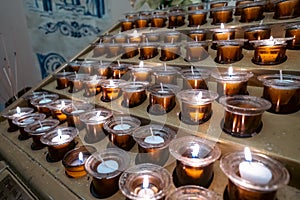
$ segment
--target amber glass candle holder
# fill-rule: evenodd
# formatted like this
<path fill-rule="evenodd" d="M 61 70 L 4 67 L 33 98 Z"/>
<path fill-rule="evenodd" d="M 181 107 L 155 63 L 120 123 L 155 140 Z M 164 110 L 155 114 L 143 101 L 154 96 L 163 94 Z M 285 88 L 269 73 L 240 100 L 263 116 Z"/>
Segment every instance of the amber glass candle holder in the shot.
<path fill-rule="evenodd" d="M 165 27 L 166 25 L 167 17 L 165 15 L 159 14 L 155 14 L 151 17 L 150 21 L 151 23 L 151 27 L 160 28 Z"/>
<path fill-rule="evenodd" d="M 204 8 L 204 4 L 202 3 L 193 3 L 195 4 L 191 4 L 186 7 L 188 11 L 203 10 Z"/>
<path fill-rule="evenodd" d="M 112 36 L 112 40 L 113 42 L 121 44 L 127 42 L 128 38 L 128 35 L 123 33 L 117 33 L 119 34 L 114 34 L 116 35 Z"/>
<path fill-rule="evenodd" d="M 246 71 L 236 70 L 232 70 L 234 69 L 230 68 L 226 71 L 218 73 L 213 73 L 211 74 L 213 78 L 217 81 L 217 91 L 220 97 L 224 95 L 228 96 L 239 95 L 244 95 L 248 94 L 247 87 L 248 80 L 253 76 L 253 73 Z"/>
<path fill-rule="evenodd" d="M 122 59 L 127 59 L 132 58 L 138 55 L 139 54 L 139 50 L 138 45 L 137 43 L 124 43 L 123 45 L 122 43 L 123 52 Z"/>
<path fill-rule="evenodd" d="M 146 90 L 146 86 L 149 84 L 145 82 L 135 82 L 135 81 L 133 82 L 121 83 L 120 85 L 121 91 L 122 89 L 123 100 L 121 104 L 123 106 L 129 108 L 135 107 L 141 105 L 147 98 Z"/>
<path fill-rule="evenodd" d="M 237 0 L 235 4 L 235 10 L 234 15 L 237 16 L 241 16 L 242 14 L 242 7 L 240 6 L 244 5 L 249 4 L 254 2 L 254 0 Z"/>
<path fill-rule="evenodd" d="M 186 185 L 195 185 L 204 187 L 208 188 L 212 181 L 214 172 L 213 173 L 213 168 L 214 162 L 221 156 L 221 151 L 217 145 L 205 139 L 199 137 L 193 136 L 187 136 L 175 139 L 171 142 L 169 147 L 171 155 L 176 159 L 176 166 L 173 172 L 173 181 L 175 186 L 178 187 Z"/>
<path fill-rule="evenodd" d="M 128 73 L 129 69 L 129 68 L 133 65 L 124 63 L 120 63 L 116 64 L 114 63 L 113 62 L 112 67 L 113 72 L 112 79 L 121 79 L 128 80 L 130 77 L 130 73 Z"/>
<path fill-rule="evenodd" d="M 213 60 L 216 62 L 220 64 L 230 64 L 239 61 L 243 58 L 242 49 L 243 43 L 244 45 L 244 40 L 240 39 L 241 40 L 237 39 L 233 40 L 214 41 L 217 45 L 217 54 L 215 59 Z"/>
<path fill-rule="evenodd" d="M 83 84 L 84 92 L 83 96 L 87 97 L 91 97 L 96 95 L 100 93 L 101 91 L 101 84 L 106 78 L 106 77 L 94 75 L 95 76 L 91 76 L 86 80 L 84 80 Z"/>
<path fill-rule="evenodd" d="M 209 79 L 210 71 L 205 69 L 195 68 L 192 65 L 191 69 L 189 69 L 181 70 L 181 74 L 183 79 L 183 89 L 203 89 L 208 90 L 207 81 L 208 77 Z"/>
<path fill-rule="evenodd" d="M 135 145 L 135 141 L 132 136 L 133 131 L 137 129 L 141 125 L 141 121 L 138 119 L 134 117 L 128 116 L 124 115 L 126 116 L 117 116 L 110 119 L 106 121 L 104 125 L 104 129 L 108 132 L 109 136 L 108 136 L 111 143 L 109 146 L 114 147 L 118 147 L 124 150 L 129 151 Z"/>
<path fill-rule="evenodd" d="M 113 114 L 112 111 L 100 108 L 99 109 L 95 109 L 93 110 L 80 115 L 79 118 L 85 125 L 86 133 L 85 137 L 84 135 L 84 140 L 88 143 L 95 143 L 99 141 L 100 141 L 106 137 L 106 134 L 103 129 L 103 126 L 106 121 L 111 118 Z"/>
<path fill-rule="evenodd" d="M 244 46 L 244 48 L 249 50 L 253 50 L 254 48 L 253 44 L 249 43 L 249 41 L 250 41 L 257 40 L 269 39 L 271 35 L 271 27 L 267 25 L 263 25 L 259 26 L 249 26 L 244 28 L 244 39 L 248 41 L 245 41 Z"/>
<path fill-rule="evenodd" d="M 113 71 L 111 67 L 111 63 L 107 62 L 101 62 L 101 64 L 100 62 L 98 66 L 97 64 L 94 68 L 94 70 L 98 76 L 109 78 L 111 77 L 113 72 L 111 71 Z"/>
<path fill-rule="evenodd" d="M 154 30 L 157 30 L 155 29 L 151 30 L 149 31 L 151 32 L 147 32 L 143 34 L 144 38 L 145 41 L 143 42 L 148 42 L 146 41 L 150 42 L 159 43 L 161 39 L 161 33 Z"/>
<path fill-rule="evenodd" d="M 191 27 L 195 27 L 200 26 L 206 23 L 207 22 L 206 18 L 207 20 L 207 12 L 209 11 L 205 10 L 194 10 L 192 11 L 188 11 L 188 19 L 189 23 L 188 26 Z"/>
<path fill-rule="evenodd" d="M 71 105 L 66 107 L 62 109 L 62 113 L 64 113 L 67 117 L 67 123 L 69 127 L 75 127 L 79 130 L 82 130 L 84 127 L 84 125 L 82 121 L 81 122 L 79 116 L 82 114 L 91 110 L 94 108 L 94 105 L 87 103 L 85 103 L 73 102 Z"/>
<path fill-rule="evenodd" d="M 287 42 L 285 41 L 292 40 L 292 38 L 269 38 L 271 39 L 249 41 L 249 42 L 254 44 L 254 56 L 251 61 L 255 64 L 260 65 L 275 65 L 280 64 L 286 61 L 287 60 L 286 51 Z"/>
<path fill-rule="evenodd" d="M 241 15 L 240 22 L 248 22 L 259 21 L 263 19 L 264 17 L 263 13 L 264 11 L 264 5 L 267 4 L 263 1 L 259 1 L 257 2 L 253 2 L 248 4 L 244 4 L 239 6 L 241 9 Z"/>
<path fill-rule="evenodd" d="M 41 142 L 42 143 L 47 146 L 48 150 L 48 153 L 46 159 L 50 162 L 56 162 L 62 160 L 65 154 L 69 151 L 74 148 L 76 144 L 75 141 L 75 137 L 77 136 L 78 132 L 77 128 L 71 127 L 67 127 L 63 128 L 58 128 L 51 131 L 45 134 L 40 138 Z"/>
<path fill-rule="evenodd" d="M 120 149 L 114 148 L 109 148 L 102 151 L 93 153 L 85 162 L 85 168 L 88 173 L 93 177 L 90 187 L 91 194 L 97 198 L 107 198 L 115 194 L 119 189 L 118 182 L 119 184 L 119 179 L 122 173 L 129 167 L 130 161 L 130 157 L 127 152 Z"/>
<path fill-rule="evenodd" d="M 171 11 L 168 15 L 168 28 L 176 28 L 184 25 L 185 23 L 185 12 L 181 10 L 177 10 L 175 11 Z"/>
<path fill-rule="evenodd" d="M 129 13 L 124 13 L 125 19 L 134 19 L 140 14 L 137 12 L 127 12 Z"/>
<path fill-rule="evenodd" d="M 44 91 L 32 91 L 30 92 L 25 94 L 23 97 L 27 102 L 27 105 L 30 107 L 35 109 L 35 107 L 31 104 L 31 100 L 35 98 L 37 98 L 43 95 L 48 94 L 48 92 Z"/>
<path fill-rule="evenodd" d="M 62 71 L 64 72 L 59 72 L 54 75 L 54 76 L 56 79 L 57 85 L 56 89 L 60 90 L 63 89 L 67 88 L 69 86 L 68 81 L 68 76 L 72 75 L 75 73 L 73 72 L 68 72 Z"/>
<path fill-rule="evenodd" d="M 98 57 L 102 56 L 106 54 L 106 46 L 105 44 L 101 42 L 102 43 L 95 44 L 94 46 L 93 53 L 93 57 Z"/>
<path fill-rule="evenodd" d="M 201 199 L 208 200 L 221 200 L 220 196 L 211 190 L 209 190 L 203 187 L 194 185 L 185 185 L 187 186 L 182 186 L 177 188 L 173 191 L 168 194 L 165 200 L 189 199 L 187 198 L 194 199 L 198 199 L 203 200 Z"/>
<path fill-rule="evenodd" d="M 161 55 L 160 60 L 163 61 L 168 61 L 173 60 L 179 57 L 181 53 L 180 50 L 180 44 L 178 43 L 163 43 L 165 44 L 161 44 L 160 47 L 161 51 Z"/>
<path fill-rule="evenodd" d="M 92 146 L 87 145 L 85 146 L 81 146 L 67 152 L 63 158 L 62 161 L 62 163 L 65 168 L 65 172 L 68 177 L 73 178 L 79 178 L 85 176 L 87 173 L 84 167 L 86 161 L 91 154 L 97 151 L 97 149 L 96 148 Z"/>
<path fill-rule="evenodd" d="M 82 61 L 74 60 L 76 61 L 73 61 L 69 63 L 68 64 L 68 68 L 71 72 L 75 72 L 78 73 L 79 72 Z"/>
<path fill-rule="evenodd" d="M 134 29 L 134 24 L 135 26 L 134 19 L 134 18 L 130 19 L 124 19 L 120 20 L 121 28 L 121 30 L 122 32 L 127 31 Z"/>
<path fill-rule="evenodd" d="M 180 43 L 182 39 L 182 36 L 183 34 L 177 31 L 171 31 L 167 32 L 163 32 L 162 34 L 163 40 L 165 43 Z"/>
<path fill-rule="evenodd" d="M 300 5 L 300 1 L 298 0 L 277 0 L 273 1 L 273 4 L 275 4 L 274 13 L 273 19 L 287 19 L 294 18 L 300 16 L 300 8 L 299 10 Z"/>
<path fill-rule="evenodd" d="M 33 106 L 38 110 L 38 112 L 46 114 L 46 116 L 50 116 L 51 115 L 51 111 L 48 106 L 51 103 L 57 100 L 60 97 L 56 94 L 43 94 L 43 95 L 33 99 L 30 101 Z"/>
<path fill-rule="evenodd" d="M 18 131 L 19 127 L 13 123 L 13 121 L 14 119 L 22 116 L 26 114 L 29 114 L 34 112 L 34 109 L 29 107 L 16 107 L 16 108 L 6 111 L 1 114 L 3 117 L 7 119 L 9 127 L 8 127 L 7 131 L 10 132 Z"/>
<path fill-rule="evenodd" d="M 169 157 L 169 149 L 168 147 L 170 143 L 175 137 L 176 135 L 175 131 L 165 126 L 154 124 L 143 126 L 137 129 L 133 133 L 133 139 L 137 142 L 138 146 L 138 150 L 139 152 L 136 157 L 135 162 L 137 164 L 145 163 L 149 163 L 156 164 L 162 166 L 166 163 Z"/>
<path fill-rule="evenodd" d="M 291 75 L 287 74 L 283 74 L 281 79 L 279 74 L 271 74 L 269 75 L 264 75 L 258 76 L 258 80 L 262 82 L 264 86 L 263 94 L 262 98 L 263 98 L 271 102 L 272 106 L 268 111 L 273 113 L 282 114 L 288 114 L 296 112 L 300 110 L 300 76 Z"/>
<path fill-rule="evenodd" d="M 230 6 L 225 6 L 227 7 L 219 7 L 212 9 L 211 10 L 213 17 L 212 23 L 213 25 L 217 25 L 223 23 L 228 23 L 232 21 L 233 19 L 233 11 L 234 7 Z"/>
<path fill-rule="evenodd" d="M 140 63 L 139 65 L 134 65 L 130 68 L 132 79 L 133 81 L 150 82 L 151 82 L 152 79 L 151 78 L 152 70 L 150 65 L 145 65 Z"/>
<path fill-rule="evenodd" d="M 246 179 L 242 178 L 239 172 L 239 167 L 241 163 L 245 161 L 245 157 L 243 152 L 236 152 L 225 155 L 220 162 L 220 167 L 225 174 L 228 178 L 228 184 L 226 189 L 224 193 L 224 198 L 231 200 L 239 199 L 252 200 L 250 199 L 265 200 L 271 200 L 276 199 L 276 194 L 277 190 L 287 185 L 289 181 L 290 177 L 288 172 L 286 168 L 279 162 L 265 155 L 258 153 L 252 153 L 252 162 L 258 163 L 262 166 L 269 169 L 272 175 L 272 179 L 267 183 L 255 183 Z"/>
<path fill-rule="evenodd" d="M 34 150 L 39 150 L 45 147 L 45 146 L 40 140 L 41 136 L 42 136 L 48 132 L 49 132 L 53 130 L 59 125 L 59 121 L 55 119 L 44 119 L 44 120 L 36 122 L 25 127 L 24 131 L 28 133 L 31 137 L 33 141 L 31 145 L 31 149 Z"/>
<path fill-rule="evenodd" d="M 149 24 L 150 18 L 147 16 L 141 16 L 141 15 L 135 18 L 135 28 L 145 28 L 149 26 Z"/>
<path fill-rule="evenodd" d="M 171 176 L 169 172 L 164 168 L 160 166 L 148 163 L 144 163 L 146 164 L 141 164 L 131 167 L 124 172 L 121 176 L 119 182 L 119 187 L 123 195 L 129 200 L 139 200 L 143 199 L 154 200 L 163 200 L 167 194 L 171 186 Z"/>
<path fill-rule="evenodd" d="M 110 79 L 102 82 L 101 86 L 102 90 L 102 94 L 101 101 L 105 102 L 109 102 L 114 100 L 120 97 L 121 95 L 120 83 L 126 82 L 124 80 L 118 79 Z"/>
<path fill-rule="evenodd" d="M 161 115 L 165 114 L 169 112 L 175 107 L 176 103 L 176 95 L 179 91 L 180 90 L 178 86 L 174 85 L 169 85 L 164 84 L 160 85 L 152 85 L 148 90 L 150 94 L 149 97 L 149 105 L 147 109 L 150 114 L 157 115 Z"/>
<path fill-rule="evenodd" d="M 177 85 L 177 83 L 178 69 L 175 67 L 165 67 L 163 68 L 159 68 L 153 69 L 153 74 L 155 78 L 155 84 L 170 84 Z"/>
<path fill-rule="evenodd" d="M 187 35 L 193 40 L 196 41 L 205 41 L 207 37 L 206 38 L 207 34 L 207 31 L 204 29 L 195 29 L 197 30 L 192 30 L 188 31 Z"/>
<path fill-rule="evenodd" d="M 100 36 L 99 39 L 101 43 L 107 44 L 112 42 L 112 39 L 113 35 L 110 35 L 106 33 L 106 34 Z"/>
<path fill-rule="evenodd" d="M 111 58 L 119 56 L 122 52 L 122 48 L 120 44 L 118 43 L 108 43 L 110 44 L 106 44 L 106 58 Z"/>
<path fill-rule="evenodd" d="M 60 121 L 60 123 L 64 123 L 67 119 L 67 117 L 62 111 L 62 109 L 71 105 L 73 101 L 69 99 L 59 99 L 55 101 L 49 104 L 48 103 L 48 108 L 51 110 L 51 114 L 53 119 L 56 119 Z"/>
<path fill-rule="evenodd" d="M 215 92 L 206 90 L 198 89 L 192 89 L 188 90 L 183 90 L 179 92 L 177 96 L 181 102 L 181 112 L 179 117 L 181 121 L 187 124 L 198 125 L 196 124 L 201 124 L 209 120 L 212 114 L 212 103 L 218 96 L 219 95 Z"/>
<path fill-rule="evenodd" d="M 291 37 L 294 39 L 287 41 L 287 48 L 289 49 L 296 50 L 300 50 L 300 23 L 296 24 L 292 24 L 287 26 L 286 27 L 285 37 Z"/>
<path fill-rule="evenodd" d="M 221 7 L 221 8 L 226 6 L 228 5 L 228 1 L 213 1 L 209 3 L 210 13 L 210 14 L 209 18 L 213 18 L 213 13 L 214 15 L 213 9 Z"/>
<path fill-rule="evenodd" d="M 216 29 L 212 29 L 211 32 L 212 30 L 212 39 L 213 41 L 224 40 L 231 40 L 235 39 L 235 29 L 231 29 L 225 28 L 221 25 L 221 27 Z M 212 49 L 216 50 L 217 48 L 217 47 L 216 43 L 213 43 L 211 47 Z"/>
<path fill-rule="evenodd" d="M 142 41 L 142 33 L 141 33 L 136 30 L 131 31 L 133 32 L 128 33 L 128 39 L 129 43 L 141 43 Z"/>
<path fill-rule="evenodd" d="M 99 61 L 93 60 L 84 60 L 81 65 L 80 68 L 79 73 L 82 73 L 92 75 L 94 74 L 94 67 L 98 65 L 99 65 Z"/>
<path fill-rule="evenodd" d="M 259 133 L 262 128 L 262 114 L 271 107 L 271 103 L 264 99 L 258 97 L 245 95 L 235 95 L 233 96 L 224 96 L 219 99 L 219 101 L 224 107 L 225 111 L 223 123 L 222 127 L 224 132 L 236 137 L 251 137 Z"/>
<path fill-rule="evenodd" d="M 20 135 L 18 137 L 19 140 L 25 140 L 30 138 L 30 136 L 24 129 L 31 124 L 32 124 L 38 121 L 44 120 L 46 117 L 46 115 L 41 113 L 28 113 L 30 114 L 25 114 L 19 117 L 14 118 L 13 120 L 13 124 L 17 125 L 19 128 Z"/>
<path fill-rule="evenodd" d="M 158 55 L 158 44 L 156 43 L 151 43 L 149 42 L 147 43 L 148 42 L 140 44 L 140 55 L 139 59 L 141 60 L 145 60 L 153 58 Z"/>
<path fill-rule="evenodd" d="M 76 93 L 82 90 L 83 89 L 83 85 L 84 81 L 88 79 L 91 76 L 88 74 L 79 73 L 81 74 L 77 74 L 69 76 L 68 75 L 68 80 L 69 88 L 68 92 L 71 93 Z"/>
<path fill-rule="evenodd" d="M 208 41 L 200 41 L 196 42 L 196 41 L 194 42 L 187 42 L 185 46 L 186 52 L 185 60 L 189 62 L 195 62 L 203 60 L 209 57 L 208 48 Z"/>

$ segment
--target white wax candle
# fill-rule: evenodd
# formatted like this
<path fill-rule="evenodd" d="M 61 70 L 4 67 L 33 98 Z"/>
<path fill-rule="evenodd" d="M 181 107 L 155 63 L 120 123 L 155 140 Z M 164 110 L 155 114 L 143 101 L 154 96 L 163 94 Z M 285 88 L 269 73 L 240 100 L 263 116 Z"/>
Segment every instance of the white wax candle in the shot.
<path fill-rule="evenodd" d="M 34 122 L 35 120 L 31 117 L 27 118 L 21 123 L 26 124 L 30 124 Z"/>
<path fill-rule="evenodd" d="M 54 143 L 58 143 L 63 142 L 71 137 L 69 135 L 65 135 L 61 134 L 63 135 L 58 135 L 51 139 L 53 140 L 50 140 Z"/>
<path fill-rule="evenodd" d="M 142 188 L 138 193 L 138 197 L 148 198 L 154 196 L 154 194 L 155 194 L 153 190 L 150 189 L 149 179 L 148 175 L 145 175 L 143 181 Z"/>
<path fill-rule="evenodd" d="M 115 125 L 113 128 L 113 130 L 119 130 L 117 131 L 122 130 L 127 130 L 131 128 L 132 127 L 128 124 L 117 124 L 119 125 Z"/>
<path fill-rule="evenodd" d="M 38 104 L 45 104 L 51 102 L 52 100 L 48 98 L 44 98 L 38 102 L 40 103 Z"/>
<path fill-rule="evenodd" d="M 84 164 L 85 157 L 84 159 L 83 154 L 81 151 L 78 156 L 78 159 L 74 160 L 71 164 L 72 166 L 76 166 Z"/>
<path fill-rule="evenodd" d="M 118 170 L 119 167 L 118 162 L 117 162 L 114 160 L 106 160 L 102 162 L 97 166 L 97 172 L 100 173 L 111 173 L 117 170 Z"/>
<path fill-rule="evenodd" d="M 241 162 L 239 165 L 239 172 L 241 177 L 246 180 L 254 184 L 260 184 L 264 185 L 269 183 L 272 178 L 272 173 L 269 168 L 262 163 L 254 161 L 252 161 L 252 157 L 250 149 L 247 146 L 244 151 L 245 153 L 245 159 L 246 161 Z"/>
<path fill-rule="evenodd" d="M 84 110 L 75 110 L 70 113 L 72 114 L 79 114 L 84 112 Z"/>
<path fill-rule="evenodd" d="M 36 131 L 45 131 L 51 128 L 51 126 L 44 126 L 37 128 Z"/>
<path fill-rule="evenodd" d="M 164 139 L 162 137 L 155 135 L 150 135 L 152 136 L 147 136 L 144 140 L 144 142 L 151 144 L 159 144 L 164 142 Z"/>

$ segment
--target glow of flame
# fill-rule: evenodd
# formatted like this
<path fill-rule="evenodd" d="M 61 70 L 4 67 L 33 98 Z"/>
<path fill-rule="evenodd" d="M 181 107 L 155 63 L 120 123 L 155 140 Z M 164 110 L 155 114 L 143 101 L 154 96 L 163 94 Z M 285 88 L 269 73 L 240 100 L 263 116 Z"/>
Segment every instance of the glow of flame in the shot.
<path fill-rule="evenodd" d="M 251 162 L 252 160 L 252 155 L 249 147 L 245 147 L 244 149 L 244 153 L 245 159 L 246 161 Z"/>
<path fill-rule="evenodd" d="M 134 30 L 132 34 L 132 36 L 137 37 L 138 35 L 138 34 L 137 30 Z"/>
<path fill-rule="evenodd" d="M 143 181 L 142 188 L 145 188 L 143 189 L 148 188 L 149 188 L 149 176 L 147 175 L 145 175 Z"/>
<path fill-rule="evenodd" d="M 198 157 L 199 152 L 200 148 L 201 147 L 197 144 L 193 144 L 195 145 L 191 146 L 192 150 L 192 156 L 193 158 Z"/>
<path fill-rule="evenodd" d="M 98 111 L 96 114 L 97 119 L 99 116 L 100 118 L 101 112 L 101 111 Z"/>
<path fill-rule="evenodd" d="M 82 163 L 83 163 L 83 153 L 81 151 L 78 156 L 79 162 Z"/>
<path fill-rule="evenodd" d="M 203 95 L 201 91 L 200 91 L 197 96 L 197 100 L 200 101 L 201 100 Z"/>
<path fill-rule="evenodd" d="M 233 67 L 230 66 L 228 69 L 228 75 L 231 76 L 233 75 Z"/>
<path fill-rule="evenodd" d="M 15 108 L 17 109 L 16 110 L 17 114 L 20 114 L 21 112 L 21 110 L 19 106 Z"/>
<path fill-rule="evenodd" d="M 273 36 L 270 36 L 269 40 L 270 38 L 270 40 L 274 40 Z"/>
<path fill-rule="evenodd" d="M 140 60 L 139 67 L 144 67 L 144 63 L 145 62 L 141 61 Z"/>
<path fill-rule="evenodd" d="M 225 27 L 224 23 L 221 23 L 220 28 L 222 29 L 226 28 Z"/>

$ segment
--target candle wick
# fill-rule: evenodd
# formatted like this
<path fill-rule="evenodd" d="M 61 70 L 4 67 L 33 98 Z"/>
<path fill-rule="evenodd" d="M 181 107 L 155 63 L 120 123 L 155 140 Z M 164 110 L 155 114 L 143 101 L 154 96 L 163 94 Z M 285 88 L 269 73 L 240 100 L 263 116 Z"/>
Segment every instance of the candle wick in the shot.
<path fill-rule="evenodd" d="M 146 38 L 146 42 L 148 45 L 149 42 L 147 36 Z"/>
<path fill-rule="evenodd" d="M 195 41 L 198 42 L 198 36 L 196 34 L 195 39 Z"/>
<path fill-rule="evenodd" d="M 112 41 L 113 45 L 115 42 L 114 38 Z"/>
<path fill-rule="evenodd" d="M 279 70 L 280 74 L 280 81 L 283 81 L 283 77 L 282 70 Z"/>
<path fill-rule="evenodd" d="M 120 68 L 120 62 L 121 61 L 117 60 L 118 65 Z"/>
<path fill-rule="evenodd" d="M 194 74 L 193 65 L 192 67 L 191 65 L 191 71 L 194 76 Z"/>
<path fill-rule="evenodd" d="M 152 127 L 150 127 L 151 137 L 154 137 L 154 133 L 153 132 Z"/>
<path fill-rule="evenodd" d="M 103 65 L 103 62 L 101 58 L 100 63 L 100 65 Z"/>
<path fill-rule="evenodd" d="M 38 122 L 40 126 L 41 129 L 43 126 L 40 120 Z"/>
<path fill-rule="evenodd" d="M 160 83 L 162 93 L 163 91 L 164 93 L 163 84 L 164 83 Z"/>
<path fill-rule="evenodd" d="M 164 65 L 164 71 L 167 71 L 167 66 L 165 62 Z"/>
<path fill-rule="evenodd" d="M 172 36 L 171 43 L 172 45 L 174 42 L 174 38 Z"/>

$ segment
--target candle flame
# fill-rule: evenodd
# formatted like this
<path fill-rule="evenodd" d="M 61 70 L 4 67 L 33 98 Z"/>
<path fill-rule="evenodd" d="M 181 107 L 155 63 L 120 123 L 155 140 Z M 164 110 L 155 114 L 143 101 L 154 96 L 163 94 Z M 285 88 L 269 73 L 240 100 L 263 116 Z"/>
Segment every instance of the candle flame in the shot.
<path fill-rule="evenodd" d="M 21 110 L 19 106 L 16 108 L 17 115 L 18 114 L 22 113 L 21 112 Z"/>
<path fill-rule="evenodd" d="M 101 111 L 97 111 L 96 116 L 97 118 L 100 117 L 101 113 Z"/>
<path fill-rule="evenodd" d="M 144 67 L 144 63 L 145 62 L 141 61 L 140 60 L 139 67 Z"/>
<path fill-rule="evenodd" d="M 231 65 L 228 69 L 228 75 L 231 76 L 233 75 L 233 67 Z"/>
<path fill-rule="evenodd" d="M 114 85 L 113 80 L 110 79 L 109 83 L 110 85 Z"/>
<path fill-rule="evenodd" d="M 270 38 L 270 40 L 274 40 L 273 36 L 270 36 L 269 40 Z"/>
<path fill-rule="evenodd" d="M 225 27 L 224 23 L 221 23 L 220 28 L 222 29 L 226 28 Z"/>
<path fill-rule="evenodd" d="M 149 188 L 149 176 L 147 175 L 145 175 L 143 181 L 142 187 L 143 189 L 148 188 Z"/>
<path fill-rule="evenodd" d="M 134 30 L 133 32 L 133 36 L 138 36 L 138 34 L 137 30 Z"/>
<path fill-rule="evenodd" d="M 82 163 L 83 163 L 83 153 L 81 151 L 78 156 L 79 162 Z"/>
<path fill-rule="evenodd" d="M 202 91 L 200 91 L 197 96 L 197 100 L 200 101 L 201 100 L 203 96 Z"/>
<path fill-rule="evenodd" d="M 61 105 L 62 108 L 65 107 L 65 101 L 63 101 L 62 100 Z"/>
<path fill-rule="evenodd" d="M 249 147 L 245 147 L 244 150 L 245 160 L 249 162 L 253 161 L 252 160 L 252 155 Z"/>
<path fill-rule="evenodd" d="M 200 148 L 201 147 L 197 144 L 193 144 L 195 145 L 191 146 L 192 150 L 192 157 L 194 158 L 198 157 L 199 152 Z"/>

